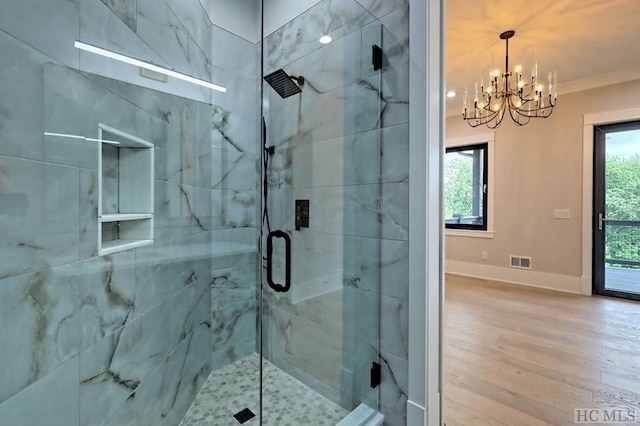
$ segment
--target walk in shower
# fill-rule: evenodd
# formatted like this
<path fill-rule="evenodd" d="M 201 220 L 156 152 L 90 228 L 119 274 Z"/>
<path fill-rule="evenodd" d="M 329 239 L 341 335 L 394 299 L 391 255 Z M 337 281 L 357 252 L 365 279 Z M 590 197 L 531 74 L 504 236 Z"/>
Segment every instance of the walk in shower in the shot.
<path fill-rule="evenodd" d="M 384 415 L 386 425 L 405 425 L 407 385 L 408 213 L 408 0 L 323 0 L 301 7 L 298 1 L 280 0 L 250 2 L 190 0 L 30 0 L 0 4 L 0 341 L 0 425 L 297 425 L 374 424 Z"/>

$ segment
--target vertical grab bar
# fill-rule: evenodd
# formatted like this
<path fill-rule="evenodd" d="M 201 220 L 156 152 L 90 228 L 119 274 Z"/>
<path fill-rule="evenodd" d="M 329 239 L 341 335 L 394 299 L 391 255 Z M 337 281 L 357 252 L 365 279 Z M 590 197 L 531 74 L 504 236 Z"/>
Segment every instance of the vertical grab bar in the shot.
<path fill-rule="evenodd" d="M 270 287 L 277 292 L 288 292 L 291 286 L 291 241 L 290 237 L 287 233 L 280 230 L 276 230 L 269 233 L 267 239 L 267 282 Z M 273 282 L 272 273 L 273 238 L 283 238 L 285 241 L 285 283 L 284 285 Z"/>

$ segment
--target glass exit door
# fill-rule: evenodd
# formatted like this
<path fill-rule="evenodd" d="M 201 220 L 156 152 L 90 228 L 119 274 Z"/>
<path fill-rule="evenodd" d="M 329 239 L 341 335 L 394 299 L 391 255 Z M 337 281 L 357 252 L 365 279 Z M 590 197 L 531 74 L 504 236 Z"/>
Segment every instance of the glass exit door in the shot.
<path fill-rule="evenodd" d="M 622 297 L 640 301 L 640 121 L 595 127 L 594 168 L 594 258 L 593 289 L 595 294 Z"/>

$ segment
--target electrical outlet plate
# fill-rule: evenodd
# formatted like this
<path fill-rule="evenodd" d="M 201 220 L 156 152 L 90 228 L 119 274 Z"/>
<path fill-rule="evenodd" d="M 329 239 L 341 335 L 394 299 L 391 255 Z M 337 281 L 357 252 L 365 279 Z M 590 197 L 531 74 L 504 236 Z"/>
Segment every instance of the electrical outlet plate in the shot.
<path fill-rule="evenodd" d="M 555 209 L 554 212 L 554 218 L 557 219 L 570 219 L 570 210 L 568 209 Z"/>

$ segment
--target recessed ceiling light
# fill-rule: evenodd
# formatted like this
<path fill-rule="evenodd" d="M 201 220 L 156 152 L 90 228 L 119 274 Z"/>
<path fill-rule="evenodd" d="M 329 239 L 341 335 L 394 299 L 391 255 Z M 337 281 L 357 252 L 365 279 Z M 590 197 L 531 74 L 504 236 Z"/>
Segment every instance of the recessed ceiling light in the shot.
<path fill-rule="evenodd" d="M 323 44 L 327 44 L 331 42 L 332 40 L 332 38 L 328 35 L 322 35 L 324 36 L 320 37 L 319 42 Z"/>
<path fill-rule="evenodd" d="M 455 97 L 457 93 L 454 91 L 451 91 L 447 92 L 446 96 L 449 98 L 451 98 Z"/>

